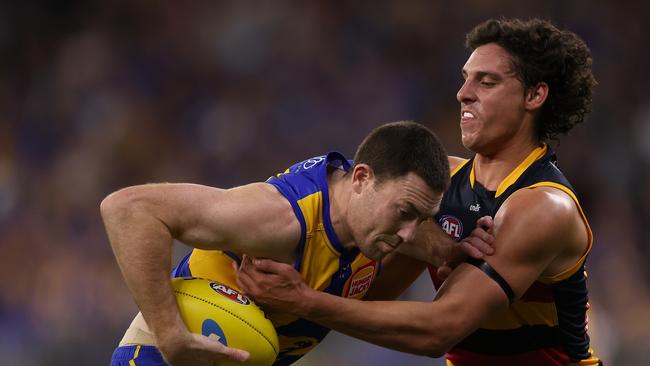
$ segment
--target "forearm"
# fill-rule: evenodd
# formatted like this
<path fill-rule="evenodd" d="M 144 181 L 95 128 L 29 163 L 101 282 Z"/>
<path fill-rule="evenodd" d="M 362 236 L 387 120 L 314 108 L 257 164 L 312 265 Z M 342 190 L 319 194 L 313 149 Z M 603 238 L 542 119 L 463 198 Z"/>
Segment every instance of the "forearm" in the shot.
<path fill-rule="evenodd" d="M 425 221 L 420 225 L 414 242 L 402 244 L 398 251 L 400 253 L 427 263 L 437 267 L 441 265 L 444 261 L 447 253 L 451 250 L 455 243 L 436 223 Z"/>
<path fill-rule="evenodd" d="M 371 287 L 364 297 L 364 300 L 392 300 L 398 298 L 420 275 L 427 268 L 427 263 L 412 258 L 398 253 L 391 253 L 382 260 L 381 270 L 377 278 L 373 282 Z"/>
<path fill-rule="evenodd" d="M 297 315 L 356 338 L 381 346 L 405 352 L 434 357 L 441 357 L 453 344 L 453 326 L 444 316 L 437 316 L 445 311 L 438 304 L 427 302 L 387 301 L 361 301 L 334 296 L 329 294 L 311 290 L 304 296 L 302 305 L 291 310 Z"/>
<path fill-rule="evenodd" d="M 186 330 L 178 309 L 169 278 L 169 272 L 171 268 L 171 257 L 172 235 L 168 227 L 148 210 L 147 206 L 129 196 L 129 192 L 120 191 L 108 197 L 102 202 L 101 211 L 108 237 L 117 261 L 126 283 L 145 319 L 158 340 L 170 336 L 175 332 Z"/>

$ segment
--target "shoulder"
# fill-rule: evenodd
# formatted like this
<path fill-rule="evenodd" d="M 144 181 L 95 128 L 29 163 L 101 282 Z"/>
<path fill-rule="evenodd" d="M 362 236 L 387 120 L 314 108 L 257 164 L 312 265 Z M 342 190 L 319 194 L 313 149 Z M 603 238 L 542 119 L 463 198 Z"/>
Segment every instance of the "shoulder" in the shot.
<path fill-rule="evenodd" d="M 521 189 L 512 194 L 504 203 L 495 216 L 495 226 L 510 237 L 518 239 L 512 243 L 516 252 L 530 259 L 546 257 L 549 264 L 543 270 L 543 275 L 554 275 L 573 265 L 583 255 L 588 245 L 588 234 L 583 220 L 575 201 L 565 192 L 555 187 L 538 187 Z"/>
<path fill-rule="evenodd" d="M 564 192 L 558 189 L 550 187 L 536 187 L 534 188 L 526 188 L 518 190 L 508 197 L 495 216 L 495 220 L 507 225 L 515 226 L 532 233 L 538 232 L 548 239 L 549 236 L 561 236 L 565 231 L 571 227 L 570 223 L 572 219 L 578 216 L 577 208 L 572 198 Z"/>
<path fill-rule="evenodd" d="M 293 253 L 301 235 L 301 226 L 288 199 L 275 186 L 265 183 L 255 183 L 227 190 L 228 199 L 239 204 L 231 207 L 233 211 L 225 220 L 229 221 L 230 227 L 237 228 L 236 243 L 239 250 L 253 256 L 263 256 L 286 262 Z"/>

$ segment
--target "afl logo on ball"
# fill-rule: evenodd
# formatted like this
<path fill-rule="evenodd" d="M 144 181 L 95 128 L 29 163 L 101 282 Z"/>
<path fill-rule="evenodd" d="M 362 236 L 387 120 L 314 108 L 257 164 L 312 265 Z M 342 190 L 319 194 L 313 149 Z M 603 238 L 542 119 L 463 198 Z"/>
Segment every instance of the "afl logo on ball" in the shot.
<path fill-rule="evenodd" d="M 439 219 L 439 223 L 443 230 L 455 240 L 458 241 L 461 239 L 463 231 L 463 226 L 461 222 L 456 218 L 452 216 L 448 215 L 444 215 Z"/>
<path fill-rule="evenodd" d="M 243 305 L 249 305 L 250 301 L 247 297 L 235 290 L 221 283 L 215 282 L 210 282 L 210 286 L 214 291 L 227 298 L 233 301 Z"/>

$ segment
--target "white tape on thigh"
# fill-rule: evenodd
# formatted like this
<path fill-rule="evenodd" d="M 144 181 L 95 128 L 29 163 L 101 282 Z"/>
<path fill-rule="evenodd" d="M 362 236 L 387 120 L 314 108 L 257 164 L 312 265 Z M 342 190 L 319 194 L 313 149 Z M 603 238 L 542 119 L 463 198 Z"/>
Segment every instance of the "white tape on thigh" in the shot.
<path fill-rule="evenodd" d="M 125 333 L 122 339 L 119 344 L 121 346 L 138 344 L 136 345 L 156 345 L 154 338 L 149 329 L 141 313 L 138 313 Z"/>

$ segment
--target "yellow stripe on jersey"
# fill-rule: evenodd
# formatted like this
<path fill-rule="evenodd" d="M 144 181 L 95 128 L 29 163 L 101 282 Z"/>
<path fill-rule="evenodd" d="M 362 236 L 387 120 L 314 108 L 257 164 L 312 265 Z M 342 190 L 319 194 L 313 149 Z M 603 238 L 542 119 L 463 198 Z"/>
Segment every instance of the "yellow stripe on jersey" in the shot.
<path fill-rule="evenodd" d="M 498 197 L 506 191 L 511 185 L 515 183 L 520 176 L 536 161 L 545 155 L 548 149 L 548 145 L 545 144 L 533 150 L 507 177 L 502 180 L 497 188 L 494 198 Z M 475 159 L 470 172 L 470 184 L 472 188 L 474 188 L 475 180 Z"/>
<path fill-rule="evenodd" d="M 587 246 L 583 254 L 574 265 L 558 274 L 553 276 L 541 276 L 538 281 L 545 283 L 552 283 L 561 281 L 568 278 L 580 269 L 592 247 L 593 241 L 593 234 L 585 214 L 574 192 L 566 186 L 553 182 L 543 181 L 545 182 L 539 182 L 525 188 L 546 187 L 552 187 L 561 190 L 570 196 L 575 203 L 581 216 L 581 218 L 587 230 L 588 238 Z"/>
<path fill-rule="evenodd" d="M 311 245 L 306 245 L 301 260 L 301 273 L 307 285 L 310 287 L 320 291 L 327 287 L 330 283 L 331 275 L 338 270 L 338 260 L 340 253 L 333 248 L 328 238 L 322 223 L 322 193 L 319 191 L 303 198 L 297 202 L 304 216 L 306 225 L 306 241 Z M 328 256 L 323 256 L 324 252 L 328 253 Z"/>
<path fill-rule="evenodd" d="M 600 359 L 594 356 L 594 352 L 593 349 L 589 348 L 589 358 L 585 359 L 582 360 L 576 363 L 572 363 L 567 366 L 595 366 L 600 365 L 599 360 L 600 362 Z"/>
<path fill-rule="evenodd" d="M 464 166 L 471 160 L 467 159 L 462 159 L 465 160 L 461 163 L 455 168 L 451 171 L 450 176 L 452 177 Z"/>

